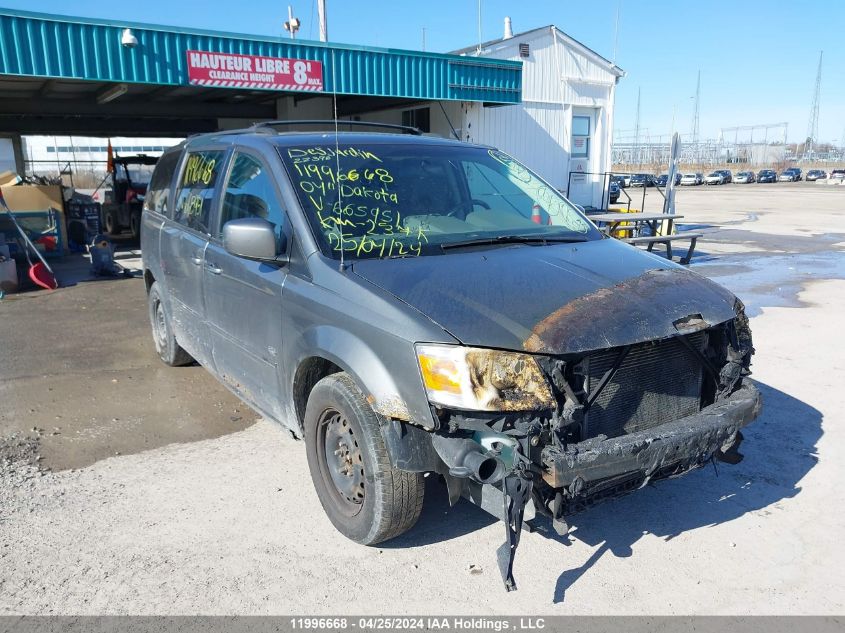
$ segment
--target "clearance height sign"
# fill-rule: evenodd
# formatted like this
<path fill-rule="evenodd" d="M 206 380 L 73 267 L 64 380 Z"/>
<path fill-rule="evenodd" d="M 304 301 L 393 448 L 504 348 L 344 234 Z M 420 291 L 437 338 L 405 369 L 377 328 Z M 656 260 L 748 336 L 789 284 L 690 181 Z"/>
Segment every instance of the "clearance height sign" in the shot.
<path fill-rule="evenodd" d="M 323 72 L 322 63 L 316 61 L 188 50 L 187 55 L 189 84 L 194 85 L 217 87 L 244 88 L 286 90 L 323 91 Z"/>

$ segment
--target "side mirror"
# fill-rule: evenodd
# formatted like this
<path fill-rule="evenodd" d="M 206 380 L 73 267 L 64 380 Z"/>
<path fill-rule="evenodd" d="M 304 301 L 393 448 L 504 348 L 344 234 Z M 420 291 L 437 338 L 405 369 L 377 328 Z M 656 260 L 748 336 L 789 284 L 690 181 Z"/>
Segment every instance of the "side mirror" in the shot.
<path fill-rule="evenodd" d="M 263 261 L 282 262 L 286 259 L 278 254 L 286 250 L 284 244 L 278 245 L 273 224 L 261 218 L 244 218 L 229 221 L 223 227 L 223 244 L 226 251 L 234 255 L 254 260 Z"/>

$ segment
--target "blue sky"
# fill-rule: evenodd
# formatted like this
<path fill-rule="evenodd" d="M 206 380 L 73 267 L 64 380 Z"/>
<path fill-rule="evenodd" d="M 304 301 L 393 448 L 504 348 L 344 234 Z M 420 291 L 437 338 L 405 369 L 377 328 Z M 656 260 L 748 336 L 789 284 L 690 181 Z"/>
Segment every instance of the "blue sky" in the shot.
<path fill-rule="evenodd" d="M 804 3 L 791 0 L 685 2 L 665 0 L 592 0 L 588 2 L 537 0 L 482 0 L 482 33 L 485 40 L 501 36 L 504 15 L 512 16 L 515 33 L 551 23 L 607 58 L 613 57 L 617 6 L 620 16 L 615 62 L 627 72 L 617 91 L 616 128 L 627 131 L 634 128 L 638 88 L 641 92 L 640 130 L 651 135 L 670 133 L 674 106 L 677 130 L 690 132 L 697 70 L 701 70 L 700 128 L 702 137 L 716 137 L 722 127 L 767 123 L 789 122 L 789 141 L 800 141 L 806 136 L 819 52 L 824 51 L 818 138 L 842 144 L 845 133 L 845 14 L 836 2 L 822 2 L 811 12 Z M 477 42 L 477 0 L 427 0 L 420 2 L 377 0 L 328 0 L 330 41 L 398 48 L 422 48 L 422 28 L 426 29 L 426 50 L 445 52 Z M 205 1 L 144 0 L 140 2 L 69 2 L 56 0 L 0 0 L 9 8 L 269 35 L 282 35 L 287 3 L 279 0 Z M 302 21 L 300 37 L 318 39 L 315 0 L 291 0 L 295 13 Z"/>

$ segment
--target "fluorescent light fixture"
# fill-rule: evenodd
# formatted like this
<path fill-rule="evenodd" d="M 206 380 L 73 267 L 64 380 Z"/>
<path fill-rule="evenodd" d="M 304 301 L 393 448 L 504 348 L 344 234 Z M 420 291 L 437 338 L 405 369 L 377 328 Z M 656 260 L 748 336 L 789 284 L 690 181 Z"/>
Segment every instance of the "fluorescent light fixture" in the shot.
<path fill-rule="evenodd" d="M 128 85 L 125 83 L 119 83 L 98 93 L 96 97 L 97 103 L 102 105 L 110 102 L 122 96 L 128 92 Z"/>

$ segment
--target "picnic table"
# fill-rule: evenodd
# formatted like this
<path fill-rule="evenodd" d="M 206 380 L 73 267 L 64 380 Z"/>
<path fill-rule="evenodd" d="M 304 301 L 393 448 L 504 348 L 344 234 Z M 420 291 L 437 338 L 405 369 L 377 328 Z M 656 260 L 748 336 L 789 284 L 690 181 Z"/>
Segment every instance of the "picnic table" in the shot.
<path fill-rule="evenodd" d="M 635 237 L 639 236 L 643 225 L 649 226 L 652 235 L 657 235 L 659 223 L 663 221 L 669 221 L 667 233 L 672 234 L 672 222 L 685 216 L 675 214 L 653 213 L 631 213 L 609 212 L 587 215 L 592 221 L 603 223 L 599 228 L 603 232 L 612 236 L 616 231 L 631 230 Z"/>
<path fill-rule="evenodd" d="M 666 251 L 666 257 L 671 260 L 673 256 L 672 243 L 679 240 L 689 240 L 690 243 L 686 254 L 680 257 L 680 264 L 689 264 L 698 238 L 703 237 L 702 233 L 687 231 L 673 234 L 673 222 L 683 217 L 683 215 L 658 213 L 649 214 L 643 213 L 610 213 L 588 214 L 590 220 L 604 224 L 598 228 L 610 237 L 619 231 L 632 231 L 632 236 L 621 238 L 624 242 L 634 245 L 644 244 L 650 253 L 655 244 L 664 244 Z M 668 222 L 667 229 L 664 235 L 658 235 L 659 224 L 664 221 Z M 641 235 L 642 226 L 649 226 L 651 235 Z"/>

